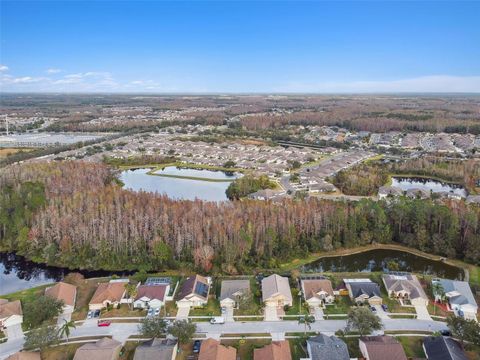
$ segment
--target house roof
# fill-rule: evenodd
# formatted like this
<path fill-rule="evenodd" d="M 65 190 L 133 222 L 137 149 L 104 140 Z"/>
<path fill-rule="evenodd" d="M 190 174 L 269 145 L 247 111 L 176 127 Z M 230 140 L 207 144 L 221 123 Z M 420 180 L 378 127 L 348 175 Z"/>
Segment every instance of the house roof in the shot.
<path fill-rule="evenodd" d="M 309 347 L 309 354 L 311 360 L 349 360 L 350 358 L 348 350 L 346 343 L 335 336 L 329 336 L 322 334 L 318 335 L 307 340 Z"/>
<path fill-rule="evenodd" d="M 41 357 L 39 352 L 32 352 L 24 351 L 20 351 L 7 357 L 6 360 L 41 360 Z"/>
<path fill-rule="evenodd" d="M 249 280 L 223 280 L 221 284 L 221 288 L 220 301 L 228 298 L 232 299 L 237 296 L 246 294 L 250 292 L 250 284 Z"/>
<path fill-rule="evenodd" d="M 125 287 L 126 283 L 124 282 L 111 282 L 107 283 L 100 283 L 97 288 L 89 304 L 99 304 L 105 301 L 118 302 L 120 301 L 125 291 Z"/>
<path fill-rule="evenodd" d="M 182 299 L 189 295 L 193 294 L 198 296 L 206 300 L 208 297 L 208 293 L 209 283 L 207 278 L 199 275 L 194 275 L 196 276 L 191 276 L 186 279 L 182 286 L 178 295 L 178 299 Z"/>
<path fill-rule="evenodd" d="M 264 302 L 271 297 L 277 294 L 281 294 L 286 298 L 291 301 L 293 301 L 288 278 L 280 276 L 276 274 L 270 276 L 262 279 L 262 298 Z"/>
<path fill-rule="evenodd" d="M 76 294 L 76 286 L 62 282 L 59 282 L 52 287 L 48 287 L 45 291 L 45 295 L 64 302 L 65 305 L 74 306 L 75 302 Z"/>
<path fill-rule="evenodd" d="M 14 315 L 23 315 L 22 308 L 20 300 L 17 300 L 9 302 L 9 301 L 4 299 L 0 299 L 0 319 L 4 319 Z"/>
<path fill-rule="evenodd" d="M 404 291 L 408 293 L 410 299 L 423 298 L 421 299 L 429 300 L 416 276 L 411 274 L 399 275 L 395 275 L 389 274 L 387 275 L 383 275 L 383 280 L 388 291 L 392 291 L 397 292 Z"/>
<path fill-rule="evenodd" d="M 177 341 L 172 339 L 160 339 L 156 338 L 149 341 L 145 342 L 141 344 L 136 348 L 133 360 L 171 360 L 176 347 Z"/>
<path fill-rule="evenodd" d="M 270 344 L 258 349 L 254 349 L 254 360 L 292 360 L 291 355 L 289 343 L 286 339 L 285 341 L 274 341 Z"/>
<path fill-rule="evenodd" d="M 163 284 L 165 285 L 142 285 L 138 287 L 137 291 L 137 295 L 135 299 L 136 300 L 141 299 L 139 298 L 146 297 L 150 299 L 150 300 L 157 299 L 162 301 L 163 303 L 165 297 L 166 291 L 168 284 Z"/>
<path fill-rule="evenodd" d="M 365 344 L 365 347 L 368 354 L 369 360 L 408 360 L 402 346 L 394 337 L 388 336 L 368 336 L 366 337 L 362 337 L 358 340 Z"/>
<path fill-rule="evenodd" d="M 424 337 L 424 347 L 426 354 L 429 359 L 436 360 L 466 360 L 468 359 L 463 350 L 460 344 L 456 341 L 448 337 L 439 336 L 435 337 Z"/>
<path fill-rule="evenodd" d="M 367 295 L 369 298 L 375 296 L 381 297 L 381 294 L 379 285 L 373 282 L 353 282 L 348 284 L 351 290 L 352 295 L 355 299 L 356 298 L 362 295 Z"/>
<path fill-rule="evenodd" d="M 200 349 L 198 360 L 236 360 L 236 349 L 229 346 L 225 346 L 221 345 L 219 341 L 209 338 L 202 342 Z"/>
<path fill-rule="evenodd" d="M 122 344 L 115 340 L 105 337 L 93 343 L 88 343 L 78 348 L 73 359 L 74 360 L 106 360 L 115 359 L 117 353 L 122 346 Z"/>
<path fill-rule="evenodd" d="M 438 282 L 442 285 L 444 292 L 448 296 L 450 292 L 452 296 L 449 296 L 449 303 L 451 304 L 464 305 L 469 304 L 475 307 L 478 307 L 468 282 L 445 279 L 439 279 L 432 282 Z M 455 294 L 456 291 L 459 294 Z"/>
<path fill-rule="evenodd" d="M 330 280 L 326 279 L 310 279 L 306 280 L 302 280 L 302 287 L 304 294 L 305 299 L 308 300 L 317 296 L 317 294 L 321 291 L 327 292 L 329 295 L 333 296 L 333 290 L 332 285 Z"/>

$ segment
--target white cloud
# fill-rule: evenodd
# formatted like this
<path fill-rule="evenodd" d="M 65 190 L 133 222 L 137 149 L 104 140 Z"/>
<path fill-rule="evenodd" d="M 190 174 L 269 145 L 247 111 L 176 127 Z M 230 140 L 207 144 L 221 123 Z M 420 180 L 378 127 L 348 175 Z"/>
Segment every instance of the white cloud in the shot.
<path fill-rule="evenodd" d="M 57 68 L 50 68 L 46 70 L 46 73 L 51 74 L 56 74 L 62 72 L 62 70 Z"/>
<path fill-rule="evenodd" d="M 414 78 L 386 81 L 364 81 L 344 82 L 292 83 L 279 87 L 274 91 L 283 92 L 344 93 L 384 93 L 407 92 L 439 92 L 446 93 L 463 92 L 467 93 L 471 92 L 475 93 L 480 92 L 480 76 L 459 76 L 436 75 L 432 76 L 426 76 Z"/>
<path fill-rule="evenodd" d="M 0 72 L 8 71 L 9 70 L 8 66 L 0 64 Z"/>

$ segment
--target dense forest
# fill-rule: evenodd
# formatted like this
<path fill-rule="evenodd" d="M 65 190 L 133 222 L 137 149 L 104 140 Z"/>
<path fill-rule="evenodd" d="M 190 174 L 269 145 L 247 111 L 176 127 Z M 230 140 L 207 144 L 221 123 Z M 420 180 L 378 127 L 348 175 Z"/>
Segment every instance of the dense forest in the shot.
<path fill-rule="evenodd" d="M 455 201 L 440 203 L 402 198 L 393 202 L 376 202 L 367 200 L 358 202 L 337 202 L 317 199 L 297 200 L 287 199 L 279 203 L 246 200 L 229 202 L 175 201 L 158 194 L 127 191 L 115 184 L 115 174 L 106 165 L 74 161 L 68 162 L 38 162 L 12 166 L 0 170 L 0 247 L 7 251 L 15 251 L 32 259 L 58 265 L 86 268 L 159 270 L 191 263 L 205 271 L 242 272 L 252 268 L 275 267 L 281 261 L 315 252 L 374 243 L 399 243 L 425 251 L 476 263 L 480 263 L 480 208 Z"/>

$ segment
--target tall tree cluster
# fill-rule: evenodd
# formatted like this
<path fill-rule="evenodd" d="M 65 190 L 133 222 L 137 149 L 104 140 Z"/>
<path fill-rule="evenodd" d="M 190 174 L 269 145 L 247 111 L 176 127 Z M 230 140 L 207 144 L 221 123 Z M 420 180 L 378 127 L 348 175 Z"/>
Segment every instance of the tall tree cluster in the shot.
<path fill-rule="evenodd" d="M 314 251 L 327 251 L 335 248 L 394 242 L 431 252 L 479 263 L 480 258 L 480 208 L 456 201 L 440 203 L 427 200 L 400 199 L 392 202 L 376 202 L 367 200 L 359 202 L 337 202 L 317 199 L 297 200 L 286 199 L 279 203 L 246 200 L 229 202 L 183 201 L 173 200 L 163 195 L 125 190 L 116 184 L 114 174 L 106 165 L 78 162 L 46 162 L 25 164 L 7 168 L 0 172 L 0 247 L 40 261 L 73 267 L 90 268 L 156 270 L 175 266 L 180 262 L 190 262 L 207 271 L 216 266 L 241 271 L 253 267 L 276 266 L 277 262 Z"/>

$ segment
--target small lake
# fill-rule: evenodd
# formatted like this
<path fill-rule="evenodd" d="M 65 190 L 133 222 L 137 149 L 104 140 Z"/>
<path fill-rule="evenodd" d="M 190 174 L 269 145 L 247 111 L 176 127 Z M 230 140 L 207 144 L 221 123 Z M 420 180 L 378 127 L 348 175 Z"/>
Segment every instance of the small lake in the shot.
<path fill-rule="evenodd" d="M 99 271 L 73 270 L 57 267 L 53 267 L 42 264 L 37 264 L 27 260 L 21 256 L 10 253 L 0 253 L 0 296 L 6 294 L 59 281 L 63 279 L 65 275 L 71 272 L 79 272 L 87 278 L 110 276 L 114 274 L 121 276 L 131 274 L 128 272 L 123 273 L 121 272 Z"/>
<path fill-rule="evenodd" d="M 391 261 L 395 261 L 398 265 L 397 271 L 403 271 L 420 273 L 439 276 L 451 279 L 463 279 L 464 273 L 462 269 L 445 263 L 441 261 L 437 261 L 422 257 L 406 252 L 396 250 L 376 249 L 350 255 L 329 257 L 322 258 L 309 264 L 303 266 L 301 271 L 308 272 L 361 272 L 388 271 L 387 264 Z"/>
<path fill-rule="evenodd" d="M 192 169 L 179 168 L 170 166 L 155 172 L 157 175 L 152 175 L 146 174 L 151 170 L 146 168 L 129 170 L 123 171 L 120 176 L 120 180 L 124 183 L 124 188 L 136 191 L 140 190 L 165 194 L 173 199 L 193 200 L 197 199 L 211 201 L 224 201 L 228 200 L 225 193 L 230 183 L 241 175 L 236 173 L 228 173 L 220 171 L 216 171 Z M 202 180 L 167 177 L 168 176 L 178 176 L 193 177 L 211 179 L 217 181 L 206 181 Z M 167 175 L 167 176 L 156 176 L 158 175 Z"/>
<path fill-rule="evenodd" d="M 468 195 L 467 192 L 463 186 L 457 184 L 447 183 L 432 179 L 416 177 L 396 177 L 392 177 L 392 186 L 397 187 L 405 191 L 411 189 L 420 189 L 428 191 L 431 191 L 435 193 L 440 192 L 450 192 L 465 197 Z"/>

